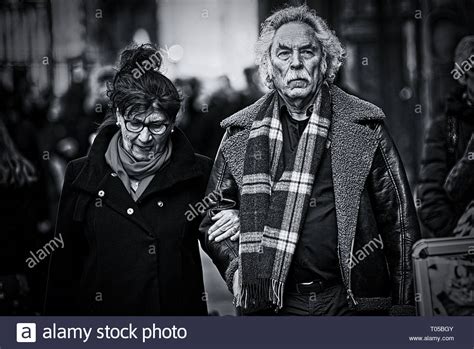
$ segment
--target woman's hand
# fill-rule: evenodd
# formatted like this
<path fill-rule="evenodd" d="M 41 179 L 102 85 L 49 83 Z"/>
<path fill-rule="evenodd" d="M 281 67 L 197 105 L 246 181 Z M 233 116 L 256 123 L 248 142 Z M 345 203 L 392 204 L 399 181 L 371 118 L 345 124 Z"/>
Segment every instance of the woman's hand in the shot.
<path fill-rule="evenodd" d="M 209 241 L 214 241 L 219 242 L 226 239 L 230 237 L 231 240 L 234 241 L 238 239 L 240 232 L 240 226 L 239 211 L 230 209 L 221 211 L 215 215 L 211 219 L 216 222 L 210 227 L 208 232 L 209 236 Z"/>

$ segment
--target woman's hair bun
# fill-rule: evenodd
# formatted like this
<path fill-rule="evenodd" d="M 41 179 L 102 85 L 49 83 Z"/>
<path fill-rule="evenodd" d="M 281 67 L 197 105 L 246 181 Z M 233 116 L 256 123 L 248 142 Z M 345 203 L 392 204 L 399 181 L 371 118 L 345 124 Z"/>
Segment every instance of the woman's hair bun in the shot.
<path fill-rule="evenodd" d="M 153 65 L 153 70 L 158 71 L 160 69 L 163 59 L 161 54 L 156 46 L 150 43 L 146 44 L 138 45 L 134 43 L 126 47 L 122 52 L 120 56 L 120 60 L 118 64 L 118 68 L 119 72 L 124 73 L 132 73 L 133 68 L 134 70 L 138 66 L 143 66 L 145 63 Z"/>

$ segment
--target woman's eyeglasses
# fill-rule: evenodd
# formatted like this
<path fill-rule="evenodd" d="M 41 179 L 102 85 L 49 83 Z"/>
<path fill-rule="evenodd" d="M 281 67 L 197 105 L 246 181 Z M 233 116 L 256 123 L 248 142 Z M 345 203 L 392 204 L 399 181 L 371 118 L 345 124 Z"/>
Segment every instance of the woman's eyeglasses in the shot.
<path fill-rule="evenodd" d="M 140 121 L 136 120 L 125 120 L 125 126 L 128 131 L 135 133 L 139 133 L 145 128 L 143 127 L 148 127 L 148 129 L 152 134 L 156 135 L 160 135 L 164 134 L 169 125 L 168 123 L 148 123 L 146 124 Z"/>

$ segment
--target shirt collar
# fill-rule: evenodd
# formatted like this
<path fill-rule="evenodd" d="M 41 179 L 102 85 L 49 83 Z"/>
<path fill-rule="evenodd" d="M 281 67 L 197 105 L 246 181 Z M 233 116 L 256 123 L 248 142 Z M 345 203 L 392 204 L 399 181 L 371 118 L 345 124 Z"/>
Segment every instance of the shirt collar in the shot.
<path fill-rule="evenodd" d="M 277 91 L 278 99 L 278 105 L 280 113 L 287 112 L 290 116 L 287 106 L 285 102 L 279 93 Z M 306 116 L 310 117 L 314 109 L 315 103 L 316 105 L 317 98 L 314 98 L 312 103 L 307 107 L 306 112 Z M 321 94 L 321 89 L 320 92 Z"/>

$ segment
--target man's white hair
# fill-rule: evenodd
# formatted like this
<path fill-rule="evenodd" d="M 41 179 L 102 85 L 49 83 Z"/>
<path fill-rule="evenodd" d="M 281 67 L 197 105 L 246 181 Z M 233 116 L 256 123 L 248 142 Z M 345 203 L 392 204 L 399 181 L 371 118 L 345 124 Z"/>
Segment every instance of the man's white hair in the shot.
<path fill-rule="evenodd" d="M 256 44 L 256 62 L 262 79 L 269 88 L 273 88 L 273 78 L 272 65 L 270 59 L 270 54 L 272 42 L 275 34 L 278 29 L 285 24 L 294 22 L 308 24 L 314 31 L 315 37 L 320 44 L 322 50 L 321 71 L 323 82 L 332 83 L 339 69 L 343 62 L 345 52 L 338 38 L 329 28 L 324 20 L 318 16 L 315 10 L 311 9 L 306 5 L 302 5 L 297 7 L 288 7 L 275 12 L 262 23 L 260 35 Z"/>

